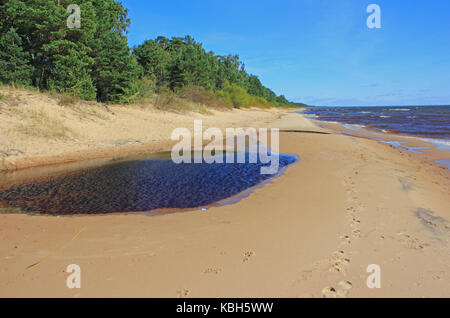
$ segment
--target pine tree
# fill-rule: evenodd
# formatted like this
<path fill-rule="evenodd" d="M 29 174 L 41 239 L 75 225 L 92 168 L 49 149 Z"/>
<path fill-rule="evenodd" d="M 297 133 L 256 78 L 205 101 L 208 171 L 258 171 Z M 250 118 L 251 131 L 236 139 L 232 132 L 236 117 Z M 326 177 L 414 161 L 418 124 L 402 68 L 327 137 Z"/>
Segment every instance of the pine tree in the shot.
<path fill-rule="evenodd" d="M 127 42 L 126 34 L 130 23 L 127 10 L 119 0 L 76 0 L 81 9 L 82 28 L 78 29 L 70 29 L 66 23 L 69 13 L 65 10 L 74 0 L 0 0 L 0 81 L 31 84 L 40 88 L 73 93 L 84 99 L 96 99 L 107 102 L 130 102 L 139 86 L 146 81 L 152 85 L 156 85 L 156 90 L 168 87 L 175 91 L 182 91 L 186 87 L 201 87 L 209 93 L 217 93 L 225 100 L 240 107 L 255 103 L 259 104 L 288 105 L 289 103 L 283 96 L 277 97 L 275 93 L 263 85 L 257 77 L 246 73 L 244 65 L 237 55 L 217 56 L 212 52 L 206 52 L 201 43 L 196 42 L 191 36 L 167 38 L 161 36 L 134 48 L 131 55 Z M 138 80 L 142 75 L 146 78 Z"/>
<path fill-rule="evenodd" d="M 49 44 L 44 46 L 43 48 L 47 55 L 52 57 L 52 67 L 49 74 L 48 85 L 48 89 L 63 92 L 68 92 L 83 99 L 92 100 L 96 98 L 96 90 L 90 75 L 91 67 L 93 63 L 93 59 L 86 55 L 86 48 L 82 45 L 66 40 L 60 40 L 58 41 L 53 41 Z"/>
<path fill-rule="evenodd" d="M 132 95 L 136 93 L 137 89 L 137 79 L 141 73 L 141 69 L 134 56 L 132 56 L 125 37 L 121 36 L 114 31 L 110 31 L 108 35 L 103 40 L 95 61 L 95 67 L 93 73 L 94 82 L 98 92 L 98 99 L 105 102 L 129 102 Z"/>
<path fill-rule="evenodd" d="M 7 33 L 0 38 L 0 81 L 4 83 L 24 84 L 27 85 L 31 83 L 31 76 L 33 69 L 29 63 L 29 54 L 22 49 L 22 39 L 17 33 L 15 29 L 11 27 Z"/>

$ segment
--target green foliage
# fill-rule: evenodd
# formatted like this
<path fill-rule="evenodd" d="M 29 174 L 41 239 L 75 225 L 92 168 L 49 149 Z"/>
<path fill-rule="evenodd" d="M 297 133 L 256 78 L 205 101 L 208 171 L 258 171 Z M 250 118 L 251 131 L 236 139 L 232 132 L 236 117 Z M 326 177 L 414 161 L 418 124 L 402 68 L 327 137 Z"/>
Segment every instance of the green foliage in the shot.
<path fill-rule="evenodd" d="M 137 98 L 140 99 L 144 99 L 152 97 L 156 92 L 157 87 L 156 84 L 156 80 L 151 76 L 143 76 L 143 77 L 137 80 Z"/>
<path fill-rule="evenodd" d="M 90 67 L 93 63 L 93 59 L 88 56 L 81 50 L 77 44 L 66 40 L 62 40 L 58 41 L 54 41 L 50 44 L 44 46 L 43 49 L 53 57 L 53 66 L 50 71 L 48 81 L 48 89 L 63 92 L 71 93 L 77 95 L 83 99 L 92 100 L 96 98 L 96 88 L 94 85 L 89 71 Z"/>
<path fill-rule="evenodd" d="M 18 84 L 24 84 L 26 85 L 31 83 L 31 76 L 33 69 L 28 63 L 29 54 L 24 51 L 22 47 L 22 40 L 13 27 L 11 27 L 7 33 L 1 36 L 0 41 L 0 81 L 5 84 L 9 83 Z"/>
<path fill-rule="evenodd" d="M 220 56 L 206 50 L 190 36 L 167 38 L 161 36 L 153 40 L 149 40 L 134 48 L 131 54 L 125 35 L 130 24 L 127 11 L 118 0 L 79 0 L 75 2 L 81 7 L 81 29 L 71 29 L 66 26 L 69 13 L 65 9 L 74 1 L 70 0 L 2 0 L 0 4 L 0 81 L 6 84 L 32 85 L 43 90 L 49 90 L 69 96 L 75 96 L 88 100 L 96 99 L 105 102 L 130 102 L 137 99 L 152 98 L 154 94 L 162 93 L 167 100 L 174 99 L 167 93 L 167 89 L 198 104 L 207 104 L 213 107 L 247 107 L 294 106 L 283 96 L 278 96 L 271 90 L 263 86 L 258 77 L 247 73 L 243 64 L 237 55 Z"/>
<path fill-rule="evenodd" d="M 245 68 L 237 55 L 217 56 L 212 52 L 206 52 L 202 45 L 189 36 L 182 38 L 176 37 L 169 39 L 160 36 L 154 40 L 149 40 L 133 49 L 133 54 L 143 69 L 143 74 L 154 78 L 157 87 L 168 87 L 174 91 L 178 91 L 183 87 L 202 87 L 215 92 L 217 97 L 222 103 L 238 108 L 252 106 L 268 107 L 273 106 L 291 106 L 293 105 L 282 96 L 277 97 L 271 90 L 263 86 L 258 77 L 246 73 Z"/>
<path fill-rule="evenodd" d="M 12 0 L 0 1 L 0 33 L 1 39 L 0 72 L 1 80 L 6 83 L 17 83 L 32 84 L 42 89 L 78 96 L 87 100 L 96 99 L 107 102 L 128 102 L 137 89 L 138 66 L 128 47 L 126 39 L 123 35 L 126 31 L 130 22 L 127 16 L 127 11 L 120 2 L 113 0 L 78 0 L 81 10 L 81 29 L 71 29 L 67 27 L 67 19 L 69 15 L 65 10 L 73 0 L 30 0 L 26 1 Z M 5 59 L 9 63 L 5 66 Z"/>
<path fill-rule="evenodd" d="M 244 88 L 241 87 L 235 84 L 232 84 L 224 89 L 223 91 L 224 97 L 225 97 L 227 101 L 231 101 L 231 103 L 235 108 L 239 108 L 251 106 L 251 97 Z"/>
<path fill-rule="evenodd" d="M 130 56 L 130 51 L 127 45 L 126 38 L 114 32 L 109 32 L 107 36 L 103 39 L 95 64 L 96 66 L 93 73 L 94 77 L 95 85 L 97 87 L 99 99 L 106 102 L 131 102 L 130 96 L 136 94 L 138 90 L 138 86 L 137 79 L 141 72 L 141 70 L 134 56 Z"/>
<path fill-rule="evenodd" d="M 212 90 L 207 90 L 203 87 L 199 86 L 186 86 L 178 91 L 179 96 L 188 101 L 201 105 L 206 105 L 209 107 L 220 109 L 225 109 L 233 107 L 231 103 L 221 98 L 218 93 L 214 93 Z"/>

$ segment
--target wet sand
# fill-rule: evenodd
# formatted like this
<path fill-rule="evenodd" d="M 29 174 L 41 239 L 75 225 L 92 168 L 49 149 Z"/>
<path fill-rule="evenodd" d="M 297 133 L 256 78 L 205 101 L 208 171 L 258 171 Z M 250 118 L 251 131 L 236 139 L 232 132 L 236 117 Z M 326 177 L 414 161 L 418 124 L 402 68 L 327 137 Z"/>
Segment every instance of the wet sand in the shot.
<path fill-rule="evenodd" d="M 434 156 L 426 157 L 373 140 L 339 134 L 330 129 L 319 128 L 299 114 L 287 114 L 268 125 L 290 131 L 280 133 L 280 152 L 298 155 L 301 161 L 287 168 L 283 175 L 234 204 L 202 210 L 158 216 L 148 216 L 140 214 L 65 217 L 17 215 L 0 215 L 0 297 L 272 297 L 450 297 L 450 258 L 449 247 L 450 223 L 449 194 L 450 186 L 448 169 L 433 162 Z M 70 264 L 78 264 L 81 268 L 82 289 L 67 289 L 65 268 Z M 381 267 L 381 289 L 367 288 L 367 268 L 372 263 Z M 64 246 L 62 251 L 32 268 L 25 268 Z M 329 134 L 307 133 L 312 131 L 328 132 Z"/>

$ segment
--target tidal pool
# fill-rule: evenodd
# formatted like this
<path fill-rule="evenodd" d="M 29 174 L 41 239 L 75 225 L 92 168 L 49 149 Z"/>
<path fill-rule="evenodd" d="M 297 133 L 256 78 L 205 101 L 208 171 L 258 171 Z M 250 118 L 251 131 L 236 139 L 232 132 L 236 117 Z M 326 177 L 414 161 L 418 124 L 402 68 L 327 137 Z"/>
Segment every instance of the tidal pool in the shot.
<path fill-rule="evenodd" d="M 24 212 L 35 212 L 56 215 L 90 214 L 149 211 L 163 209 L 188 209 L 206 206 L 234 196 L 265 181 L 280 175 L 287 166 L 298 161 L 298 156 L 280 153 L 279 160 L 279 172 L 274 175 L 265 175 L 260 173 L 260 168 L 264 165 L 258 159 L 258 163 L 223 163 L 175 164 L 165 156 L 114 162 L 99 167 L 84 169 L 38 182 L 16 185 L 6 189 L 0 190 L 0 201 L 5 208 L 19 209 Z"/>

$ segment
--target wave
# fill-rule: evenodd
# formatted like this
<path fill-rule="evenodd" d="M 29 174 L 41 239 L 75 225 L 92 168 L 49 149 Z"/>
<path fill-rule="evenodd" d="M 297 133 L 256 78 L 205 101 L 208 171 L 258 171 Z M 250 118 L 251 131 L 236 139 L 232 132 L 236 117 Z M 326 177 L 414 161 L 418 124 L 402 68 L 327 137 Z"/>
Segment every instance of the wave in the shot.
<path fill-rule="evenodd" d="M 364 125 L 348 124 L 343 124 L 345 125 L 341 125 L 345 128 L 351 130 L 360 130 L 360 129 L 365 127 Z"/>
<path fill-rule="evenodd" d="M 417 138 L 421 140 L 421 141 L 428 142 L 437 146 L 437 149 L 450 151 L 450 140 L 439 139 L 425 138 Z"/>
<path fill-rule="evenodd" d="M 421 137 L 406 136 L 402 136 L 402 137 L 420 140 L 424 142 L 430 143 L 436 146 L 437 149 L 450 151 L 450 140 L 444 139 L 425 138 Z"/>

